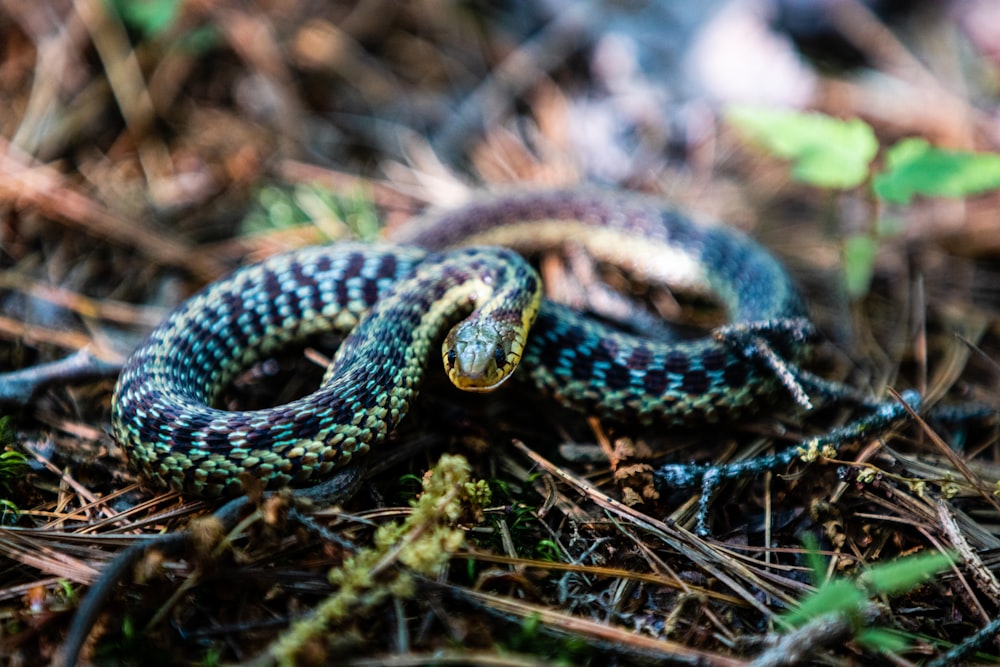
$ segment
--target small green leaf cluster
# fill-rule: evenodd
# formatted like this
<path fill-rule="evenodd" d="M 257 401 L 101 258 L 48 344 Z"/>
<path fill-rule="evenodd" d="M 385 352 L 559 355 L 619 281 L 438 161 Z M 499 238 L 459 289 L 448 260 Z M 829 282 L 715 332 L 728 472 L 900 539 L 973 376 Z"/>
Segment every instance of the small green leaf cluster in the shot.
<path fill-rule="evenodd" d="M 289 229 L 305 225 L 315 225 L 328 237 L 335 240 L 349 235 L 364 240 L 373 240 L 378 237 L 381 226 L 377 210 L 369 198 L 362 194 L 353 196 L 339 195 L 318 185 L 301 184 L 289 189 L 272 185 L 261 186 L 256 193 L 256 207 L 243 219 L 242 232 L 246 234 L 260 233 Z"/>
<path fill-rule="evenodd" d="M 906 138 L 886 150 L 882 168 L 872 173 L 879 146 L 872 127 L 860 119 L 841 120 L 821 113 L 739 106 L 731 107 L 726 119 L 750 140 L 774 155 L 792 163 L 792 176 L 802 182 L 822 188 L 847 189 L 857 187 L 870 180 L 873 193 L 883 201 L 908 205 L 914 196 L 943 197 L 962 197 L 1000 188 L 1000 155 L 935 148 L 922 138 Z"/>
<path fill-rule="evenodd" d="M 22 477 L 28 467 L 27 457 L 19 451 L 9 449 L 0 453 L 0 490 L 4 493 L 10 492 L 11 485 Z M 15 439 L 9 416 L 0 417 L 0 450 L 14 445 Z M 7 499 L 0 499 L 0 525 L 6 524 L 16 520 L 19 510 L 16 504 Z"/>
<path fill-rule="evenodd" d="M 841 120 L 818 113 L 805 113 L 787 110 L 738 106 L 732 108 L 727 116 L 728 120 L 751 140 L 778 157 L 792 162 L 792 174 L 795 179 L 820 187 L 831 188 L 851 188 L 860 185 L 868 176 L 869 164 L 878 152 L 878 142 L 871 127 L 859 119 Z"/>
<path fill-rule="evenodd" d="M 0 487 L 5 491 L 9 491 L 10 483 L 20 478 L 28 466 L 27 459 L 23 453 L 16 451 L 11 450 L 0 453 Z"/>
<path fill-rule="evenodd" d="M 866 612 L 873 598 L 898 594 L 909 591 L 952 564 L 952 558 L 948 553 L 938 552 L 917 555 L 873 566 L 855 579 L 837 577 L 823 582 L 825 566 L 819 555 L 816 541 L 810 537 L 805 540 L 807 555 L 816 591 L 800 602 L 797 608 L 778 618 L 779 623 L 789 629 L 799 628 L 812 621 L 832 615 L 839 616 L 851 626 L 856 642 L 867 649 L 885 652 L 899 652 L 907 647 L 905 634 L 890 628 L 868 626 Z"/>
<path fill-rule="evenodd" d="M 727 120 L 751 141 L 777 157 L 790 161 L 792 178 L 817 187 L 839 190 L 857 188 L 868 182 L 877 204 L 888 206 L 909 205 L 915 196 L 936 197 L 965 197 L 1000 188 L 1000 155 L 935 148 L 922 138 L 906 138 L 885 150 L 881 166 L 876 163 L 879 145 L 872 127 L 859 119 L 842 120 L 824 114 L 734 105 L 727 114 Z M 874 224 L 869 232 L 852 234 L 843 240 L 844 289 L 851 298 L 862 298 L 867 292 L 871 279 L 880 236 L 897 227 L 888 215 Z"/>

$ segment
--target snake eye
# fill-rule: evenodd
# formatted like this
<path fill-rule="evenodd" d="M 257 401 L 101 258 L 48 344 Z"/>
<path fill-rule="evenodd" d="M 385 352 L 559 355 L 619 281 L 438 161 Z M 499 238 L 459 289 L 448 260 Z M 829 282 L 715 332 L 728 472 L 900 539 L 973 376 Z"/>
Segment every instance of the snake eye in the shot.
<path fill-rule="evenodd" d="M 447 355 L 447 361 L 449 365 L 453 367 L 456 363 L 457 359 L 457 350 L 453 347 L 448 350 Z"/>
<path fill-rule="evenodd" d="M 501 345 L 496 345 L 494 353 L 494 359 L 497 367 L 500 368 L 505 365 L 507 356 L 505 351 Z"/>

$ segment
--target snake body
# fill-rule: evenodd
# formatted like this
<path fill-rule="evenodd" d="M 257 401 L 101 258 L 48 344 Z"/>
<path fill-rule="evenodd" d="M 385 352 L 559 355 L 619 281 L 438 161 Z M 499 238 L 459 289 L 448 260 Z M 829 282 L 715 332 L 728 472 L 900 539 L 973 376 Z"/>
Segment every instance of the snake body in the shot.
<path fill-rule="evenodd" d="M 744 235 L 723 226 L 699 224 L 652 198 L 598 191 L 527 192 L 493 198 L 407 225 L 392 239 L 397 245 L 334 244 L 292 251 L 238 270 L 185 302 L 139 346 L 122 371 L 112 399 L 112 433 L 138 468 L 151 479 L 192 495 L 211 496 L 238 494 L 244 472 L 272 486 L 311 483 L 326 476 L 386 438 L 405 414 L 418 389 L 433 346 L 458 320 L 470 319 L 448 334 L 443 357 L 454 383 L 487 390 L 507 378 L 520 359 L 521 371 L 544 393 L 565 404 L 624 422 L 677 424 L 717 422 L 744 414 L 776 392 L 776 375 L 723 337 L 661 342 L 623 333 L 550 300 L 538 304 L 539 279 L 520 255 L 499 245 L 529 254 L 570 240 L 583 245 L 596 261 L 618 264 L 639 278 L 710 295 L 721 303 L 731 322 L 755 324 L 803 319 L 804 306 L 785 271 L 769 253 Z M 294 342 L 326 330 L 348 334 L 316 392 L 280 407 L 233 413 L 211 407 L 219 391 L 256 360 Z M 780 355 L 794 359 L 801 350 L 779 336 L 770 341 Z M 468 242 L 476 247 L 444 250 Z"/>

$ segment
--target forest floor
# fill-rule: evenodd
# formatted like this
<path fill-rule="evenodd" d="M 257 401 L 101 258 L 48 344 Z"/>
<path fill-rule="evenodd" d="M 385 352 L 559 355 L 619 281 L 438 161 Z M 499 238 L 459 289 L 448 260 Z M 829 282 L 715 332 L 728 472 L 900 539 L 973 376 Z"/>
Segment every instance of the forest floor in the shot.
<path fill-rule="evenodd" d="M 996 619 L 1000 610 L 1000 442 L 1000 197 L 995 189 L 967 197 L 922 197 L 893 205 L 874 195 L 870 183 L 828 189 L 794 179 L 789 164 L 749 140 L 726 116 L 733 103 L 802 108 L 866 122 L 880 145 L 873 169 L 886 167 L 886 150 L 908 136 L 960 152 L 997 153 L 1000 143 L 1000 14 L 989 0 L 915 3 L 905 11 L 876 15 L 861 1 L 653 3 L 369 1 L 208 2 L 66 0 L 0 4 L 0 494 L 0 665 L 64 662 L 67 633 L 83 631 L 81 661 L 94 664 L 601 665 L 947 664 L 951 661 L 1000 664 Z M 911 389 L 922 396 L 921 410 L 847 439 L 838 447 L 701 488 L 672 488 L 655 482 L 658 466 L 682 463 L 729 464 L 785 451 L 865 418 L 866 408 L 847 405 L 807 411 L 786 403 L 725 427 L 672 429 L 615 424 L 550 405 L 515 383 L 491 395 L 460 395 L 432 371 L 410 415 L 374 458 L 362 489 L 346 503 L 303 506 L 292 496 L 250 498 L 236 522 L 213 514 L 220 505 L 156 488 L 138 474 L 108 432 L 116 368 L 173 306 L 233 268 L 291 248 L 355 237 L 371 240 L 428 208 L 453 208 L 484 192 L 584 184 L 655 194 L 678 207 L 741 229 L 778 257 L 801 289 L 822 338 L 809 369 L 893 406 Z M 337 341 L 320 341 L 256 365 L 223 398 L 241 409 L 283 403 L 314 388 Z M 574 258 L 555 254 L 538 259 L 547 290 L 573 280 Z M 88 591 L 114 563 L 128 565 L 82 621 Z M 934 420 L 932 407 L 986 405 L 985 419 Z M 861 260 L 852 251 L 858 238 L 870 241 Z M 943 567 L 919 556 L 949 553 Z M 71 367 L 43 366 L 69 357 Z"/>

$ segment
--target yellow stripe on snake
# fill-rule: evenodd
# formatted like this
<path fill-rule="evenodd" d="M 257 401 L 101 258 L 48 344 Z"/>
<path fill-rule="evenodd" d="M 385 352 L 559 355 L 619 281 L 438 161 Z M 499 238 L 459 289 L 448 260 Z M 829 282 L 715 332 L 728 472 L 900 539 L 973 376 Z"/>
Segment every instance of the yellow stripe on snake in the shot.
<path fill-rule="evenodd" d="M 782 266 L 746 236 L 723 226 L 698 224 L 654 198 L 592 190 L 519 193 L 491 198 L 408 225 L 394 239 L 398 245 L 333 244 L 296 250 L 241 269 L 192 297 L 165 320 L 133 354 L 119 378 L 112 400 L 113 435 L 137 467 L 154 481 L 196 496 L 237 495 L 244 472 L 273 487 L 311 484 L 327 477 L 387 438 L 411 406 L 437 342 L 444 338 L 442 357 L 450 378 L 460 388 L 487 392 L 514 374 L 531 381 L 541 393 L 578 410 L 626 423 L 701 424 L 734 419 L 771 400 L 779 390 L 779 375 L 749 349 L 765 340 L 779 358 L 795 361 L 802 352 L 808 332 L 802 302 Z M 617 264 L 640 279 L 712 296 L 725 308 L 731 329 L 750 331 L 748 338 L 719 331 L 702 339 L 659 342 L 623 332 L 541 297 L 541 283 L 533 268 L 516 252 L 535 253 L 570 241 L 584 246 L 595 261 Z M 236 413 L 211 407 L 219 392 L 255 361 L 322 331 L 347 334 L 317 390 L 287 405 Z"/>

